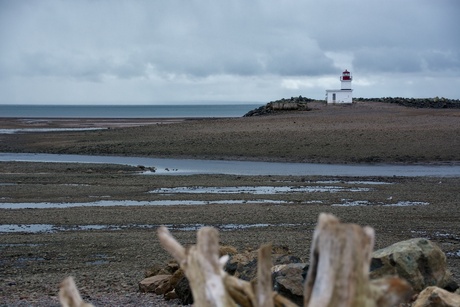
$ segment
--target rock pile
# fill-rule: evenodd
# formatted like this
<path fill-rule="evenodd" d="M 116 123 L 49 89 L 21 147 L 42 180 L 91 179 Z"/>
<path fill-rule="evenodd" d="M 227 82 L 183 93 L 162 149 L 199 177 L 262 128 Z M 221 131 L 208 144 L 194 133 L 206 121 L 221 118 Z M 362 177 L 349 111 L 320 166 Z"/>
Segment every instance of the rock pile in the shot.
<path fill-rule="evenodd" d="M 314 101 L 313 99 L 303 97 L 299 96 L 300 97 L 292 97 L 289 99 L 282 99 L 270 102 L 260 107 L 250 111 L 244 115 L 244 117 L 257 116 L 272 114 L 281 111 L 293 110 L 302 111 L 308 111 L 309 109 L 306 103 Z"/>
<path fill-rule="evenodd" d="M 373 252 L 372 256 L 370 278 L 375 279 L 395 275 L 408 281 L 416 294 L 412 306 L 420 307 L 439 306 L 460 306 L 459 286 L 452 278 L 446 264 L 446 257 L 439 247 L 429 240 L 422 238 L 418 238 L 396 243 L 386 248 Z M 302 305 L 303 299 L 303 283 L 309 266 L 301 259 L 292 255 L 287 247 L 272 247 L 272 278 L 274 290 L 298 305 Z M 165 300 L 179 298 L 183 304 L 193 304 L 193 298 L 186 278 L 183 271 L 175 261 L 171 261 L 164 266 L 154 266 L 146 272 L 146 278 L 139 283 L 139 291 L 144 292 L 151 292 L 165 296 Z M 257 251 L 247 251 L 240 253 L 233 247 L 223 246 L 220 250 L 220 256 L 229 254 L 230 258 L 225 267 L 226 272 L 243 280 L 252 281 L 256 278 L 257 262 Z"/>
<path fill-rule="evenodd" d="M 423 108 L 456 108 L 456 109 L 460 108 L 460 99 L 450 99 L 442 97 L 441 98 L 437 97 L 433 98 L 413 98 L 391 97 L 385 97 L 381 98 L 353 98 L 353 101 L 357 102 L 361 101 L 365 102 L 367 101 L 374 102 L 378 102 L 391 103 L 400 105 L 408 107 Z"/>

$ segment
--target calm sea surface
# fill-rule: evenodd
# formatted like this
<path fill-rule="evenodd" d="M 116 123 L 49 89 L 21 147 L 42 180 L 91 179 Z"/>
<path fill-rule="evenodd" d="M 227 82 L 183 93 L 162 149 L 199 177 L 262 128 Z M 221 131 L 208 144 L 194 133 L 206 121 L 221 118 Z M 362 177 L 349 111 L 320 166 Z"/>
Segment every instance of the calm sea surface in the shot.
<path fill-rule="evenodd" d="M 184 117 L 188 118 L 199 117 L 241 117 L 249 111 L 263 105 L 261 104 L 226 104 L 224 105 L 0 105 L 0 117 L 23 117 L 68 118 L 165 118 Z"/>

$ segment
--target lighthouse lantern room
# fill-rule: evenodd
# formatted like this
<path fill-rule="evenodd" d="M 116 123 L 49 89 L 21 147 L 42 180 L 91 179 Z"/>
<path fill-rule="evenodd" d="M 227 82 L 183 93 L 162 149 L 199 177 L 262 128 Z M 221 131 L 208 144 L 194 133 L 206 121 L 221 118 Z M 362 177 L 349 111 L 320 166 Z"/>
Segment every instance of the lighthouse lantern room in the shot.
<path fill-rule="evenodd" d="M 331 90 L 326 90 L 326 100 L 328 104 L 331 103 L 352 103 L 352 91 L 353 91 L 351 87 L 352 78 L 351 74 L 348 70 L 344 70 L 340 78 L 341 84 L 341 89 Z"/>

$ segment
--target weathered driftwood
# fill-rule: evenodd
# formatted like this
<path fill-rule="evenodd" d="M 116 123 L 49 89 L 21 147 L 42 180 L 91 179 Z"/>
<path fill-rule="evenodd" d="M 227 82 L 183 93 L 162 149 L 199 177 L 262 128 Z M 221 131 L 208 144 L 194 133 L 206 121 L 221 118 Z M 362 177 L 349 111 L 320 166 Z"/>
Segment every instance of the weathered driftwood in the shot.
<path fill-rule="evenodd" d="M 333 307 L 370 306 L 393 306 L 406 297 L 411 288 L 406 282 L 397 278 L 383 279 L 373 283 L 369 282 L 369 270 L 374 241 L 374 230 L 369 227 L 361 227 L 355 224 L 348 224 L 340 223 L 338 219 L 332 215 L 321 213 L 313 237 L 310 259 L 310 266 L 304 286 L 304 306 L 328 306 Z"/>
<path fill-rule="evenodd" d="M 349 307 L 353 306 L 372 307 L 383 307 L 396 305 L 410 294 L 410 287 L 408 283 L 396 277 L 387 278 L 370 282 L 369 277 L 369 271 L 372 251 L 374 243 L 374 230 L 369 227 L 361 227 L 357 225 L 340 223 L 337 218 L 329 214 L 321 214 L 313 238 L 311 250 L 310 265 L 304 287 L 304 306 L 318 307 Z M 255 285 L 229 275 L 222 269 L 228 257 L 218 258 L 218 231 L 212 228 L 205 227 L 199 230 L 197 236 L 197 245 L 187 250 L 176 241 L 165 227 L 161 227 L 158 231 L 161 244 L 180 264 L 189 280 L 196 306 L 233 306 L 237 304 L 244 307 L 267 306 L 297 306 L 293 303 L 272 291 L 271 270 L 271 245 L 264 245 L 259 250 L 257 282 Z"/>
<path fill-rule="evenodd" d="M 255 290 L 250 282 L 241 280 L 226 273 L 223 268 L 228 259 L 227 255 L 219 259 L 219 248 L 218 231 L 211 227 L 204 227 L 199 230 L 197 234 L 197 244 L 187 249 L 178 243 L 165 227 L 159 227 L 158 234 L 161 243 L 166 250 L 177 260 L 189 281 L 196 306 L 236 306 L 237 304 L 244 307 L 262 306 L 266 307 L 277 306 L 284 306 L 288 307 L 296 305 L 272 291 L 270 270 L 271 266 L 271 245 L 265 246 L 259 250 L 258 269 L 258 281 Z"/>
<path fill-rule="evenodd" d="M 180 243 L 176 241 L 165 227 L 160 227 L 158 231 L 159 239 L 163 246 L 178 262 L 188 278 L 196 306 L 237 306 L 231 298 L 223 282 L 224 272 L 223 267 L 228 259 L 228 255 L 219 259 L 219 250 L 218 233 L 216 229 L 209 227 L 204 227 L 199 230 L 197 236 L 197 244 L 186 250 Z"/>
<path fill-rule="evenodd" d="M 62 281 L 60 285 L 59 297 L 60 303 L 63 307 L 95 307 L 91 304 L 85 303 L 82 299 L 78 290 L 72 277 L 68 277 Z"/>
<path fill-rule="evenodd" d="M 272 284 L 271 271 L 272 263 L 271 259 L 272 245 L 270 244 L 265 244 L 259 248 L 258 253 L 257 281 L 257 285 L 255 289 L 257 301 L 257 306 L 270 307 L 274 306 L 272 294 Z"/>
<path fill-rule="evenodd" d="M 390 277 L 369 281 L 369 269 L 374 240 L 373 228 L 341 223 L 333 215 L 321 214 L 313 236 L 309 269 L 304 286 L 304 306 L 317 307 L 388 307 L 397 305 L 411 294 L 411 288 L 407 282 L 396 277 Z M 211 227 L 204 227 L 199 230 L 197 236 L 197 244 L 186 249 L 176 240 L 165 227 L 159 227 L 158 234 L 161 244 L 179 263 L 189 281 L 196 306 L 230 306 L 257 307 L 289 307 L 298 306 L 272 290 L 271 267 L 271 244 L 265 245 L 259 248 L 257 282 L 251 283 L 226 274 L 223 268 L 228 259 L 227 255 L 219 258 L 219 244 L 218 231 Z M 59 297 L 63 307 L 86 307 L 93 306 L 83 302 L 72 278 L 70 277 L 62 281 Z"/>

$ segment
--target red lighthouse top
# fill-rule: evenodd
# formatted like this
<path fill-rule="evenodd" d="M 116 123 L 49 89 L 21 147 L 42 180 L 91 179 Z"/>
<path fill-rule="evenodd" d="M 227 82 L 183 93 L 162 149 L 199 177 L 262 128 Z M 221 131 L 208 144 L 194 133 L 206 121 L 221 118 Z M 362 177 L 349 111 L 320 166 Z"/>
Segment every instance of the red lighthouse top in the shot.
<path fill-rule="evenodd" d="M 340 81 L 351 81 L 352 79 L 351 74 L 348 70 L 344 70 L 346 71 L 343 71 L 342 75 L 340 79 L 342 80 Z"/>

